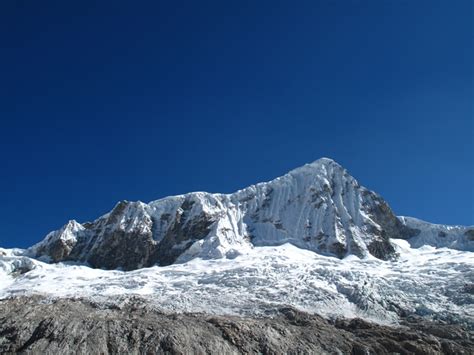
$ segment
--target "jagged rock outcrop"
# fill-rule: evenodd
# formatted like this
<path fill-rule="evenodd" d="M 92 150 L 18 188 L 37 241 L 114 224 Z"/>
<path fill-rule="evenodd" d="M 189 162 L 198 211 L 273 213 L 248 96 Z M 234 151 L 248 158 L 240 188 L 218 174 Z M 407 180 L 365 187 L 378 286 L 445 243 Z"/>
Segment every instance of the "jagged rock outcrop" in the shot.
<path fill-rule="evenodd" d="M 112 269 L 121 268 L 125 270 L 131 270 L 156 264 L 169 265 L 194 242 L 207 236 L 210 232 L 209 227 L 214 221 L 211 216 L 203 212 L 199 213 L 191 218 L 187 218 L 195 202 L 189 198 L 185 198 L 177 206 L 174 216 L 166 213 L 162 213 L 156 216 L 150 212 L 150 207 L 144 203 L 123 201 L 119 202 L 110 213 L 91 223 L 80 224 L 75 221 L 71 221 L 58 231 L 50 233 L 44 240 L 27 251 L 27 255 L 33 255 L 47 261 L 75 261 L 85 263 L 97 268 Z M 160 239 L 156 238 L 156 234 L 160 234 Z"/>
<path fill-rule="evenodd" d="M 440 324 L 417 319 L 406 321 L 399 327 L 382 326 L 356 319 L 331 321 L 284 306 L 267 317 L 247 318 L 232 316 L 214 316 L 202 314 L 168 314 L 160 313 L 138 299 L 133 299 L 119 308 L 80 300 L 59 300 L 52 302 L 39 298 L 18 298 L 0 301 L 0 353 L 50 353 L 73 354 L 81 353 L 94 354 L 120 353 L 133 354 L 234 354 L 251 353 L 276 354 L 471 354 L 474 347 L 472 331 L 457 325 Z"/>
<path fill-rule="evenodd" d="M 232 258 L 256 246 L 280 245 L 288 242 L 305 249 L 342 258 L 351 253 L 363 258 L 371 255 L 384 260 L 397 257 L 389 238 L 415 238 L 421 231 L 405 221 L 397 218 L 388 205 L 379 195 L 363 187 L 342 167 L 330 159 L 324 158 L 294 170 L 283 176 L 268 182 L 257 184 L 229 195 L 200 192 L 166 198 L 149 203 L 122 201 L 108 214 L 91 223 L 80 224 L 72 220 L 61 229 L 51 233 L 42 241 L 28 250 L 28 255 L 55 262 L 69 260 L 87 263 L 94 267 L 109 269 L 121 268 L 128 270 L 154 265 L 166 265 L 187 261 L 195 257 L 210 258 Z M 466 235 L 466 239 L 473 237 Z"/>

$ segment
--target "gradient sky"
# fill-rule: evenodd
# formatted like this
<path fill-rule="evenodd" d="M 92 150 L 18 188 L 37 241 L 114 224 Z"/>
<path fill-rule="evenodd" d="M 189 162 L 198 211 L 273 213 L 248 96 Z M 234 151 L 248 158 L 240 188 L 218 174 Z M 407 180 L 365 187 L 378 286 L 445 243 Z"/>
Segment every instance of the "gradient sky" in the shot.
<path fill-rule="evenodd" d="M 323 156 L 335 159 L 364 185 L 382 195 L 398 215 L 410 215 L 436 223 L 474 224 L 474 173 L 473 2 L 460 0 L 244 1 L 14 1 L 0 3 L 1 68 L 0 93 L 0 227 L 0 247 L 26 247 L 73 218 L 81 222 L 93 219 L 110 210 L 119 199 L 147 201 L 191 191 L 231 192 L 253 183 L 268 180 Z"/>

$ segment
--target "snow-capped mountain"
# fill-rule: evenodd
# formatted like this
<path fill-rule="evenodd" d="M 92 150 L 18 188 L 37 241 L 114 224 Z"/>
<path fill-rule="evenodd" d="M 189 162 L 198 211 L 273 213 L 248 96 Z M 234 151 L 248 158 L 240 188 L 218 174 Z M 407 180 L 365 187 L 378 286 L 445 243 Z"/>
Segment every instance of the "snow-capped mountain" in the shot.
<path fill-rule="evenodd" d="M 118 203 L 111 212 L 90 223 L 80 224 L 72 220 L 59 230 L 51 233 L 42 241 L 28 250 L 28 255 L 55 262 L 68 260 L 87 263 L 94 267 L 110 269 L 121 268 L 129 270 L 157 264 L 162 265 L 188 261 L 193 258 L 232 258 L 256 246 L 272 246 L 287 243 L 325 255 L 332 255 L 341 258 L 350 254 L 362 257 L 371 255 L 384 260 L 397 257 L 389 238 L 411 238 L 421 232 L 418 228 L 412 228 L 411 220 L 397 218 L 383 199 L 375 193 L 363 187 L 343 168 L 331 159 L 323 158 L 299 168 L 269 182 L 257 184 L 231 194 L 214 194 L 199 192 L 165 198 L 149 203 L 123 201 Z M 472 241 L 468 240 L 469 236 L 456 235 L 456 241 L 451 244 L 472 248 Z"/>
<path fill-rule="evenodd" d="M 64 227 L 47 235 L 45 239 L 27 250 L 0 249 L 0 299 L 22 295 L 44 295 L 63 298 L 86 297 L 102 302 L 121 302 L 134 294 L 146 298 L 149 303 L 168 311 L 197 311 L 222 314 L 265 314 L 280 305 L 290 305 L 306 311 L 327 316 L 360 317 L 382 323 L 396 323 L 399 318 L 412 314 L 470 323 L 474 322 L 474 227 L 435 225 L 408 217 L 396 217 L 387 204 L 379 195 L 363 187 L 343 168 L 332 160 L 323 158 L 271 181 L 257 184 L 231 194 L 214 194 L 199 192 L 166 198 L 148 203 L 122 201 L 109 213 L 90 223 L 68 222 Z"/>

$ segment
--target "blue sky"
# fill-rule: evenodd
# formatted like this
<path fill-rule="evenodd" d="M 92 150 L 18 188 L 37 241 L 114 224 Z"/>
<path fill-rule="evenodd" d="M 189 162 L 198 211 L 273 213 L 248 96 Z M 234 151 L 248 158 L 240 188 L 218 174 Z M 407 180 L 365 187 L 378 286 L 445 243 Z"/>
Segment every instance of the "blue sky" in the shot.
<path fill-rule="evenodd" d="M 474 225 L 473 5 L 471 1 L 329 0 L 321 1 L 139 1 L 5 1 L 0 4 L 1 65 L 0 98 L 0 155 L 2 170 L 0 177 L 0 245 L 4 247 L 27 247 L 72 218 L 82 222 L 95 218 L 111 209 L 119 199 L 151 201 L 164 196 L 198 190 L 228 192 L 281 175 L 291 169 L 324 156 L 331 157 L 349 170 L 362 184 L 382 194 L 397 214 L 414 216 L 437 223 Z"/>

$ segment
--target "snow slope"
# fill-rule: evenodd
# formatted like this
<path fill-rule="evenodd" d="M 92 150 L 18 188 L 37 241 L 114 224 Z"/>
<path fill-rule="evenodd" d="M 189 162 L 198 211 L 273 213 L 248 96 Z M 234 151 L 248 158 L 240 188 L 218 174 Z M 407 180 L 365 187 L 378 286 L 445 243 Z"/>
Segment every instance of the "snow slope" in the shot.
<path fill-rule="evenodd" d="M 37 294 L 53 298 L 60 297 L 72 298 L 83 297 L 102 302 L 121 304 L 131 295 L 144 297 L 158 308 L 172 312 L 203 312 L 221 314 L 267 314 L 281 305 L 291 305 L 303 310 L 327 316 L 360 317 L 381 323 L 396 323 L 401 315 L 416 314 L 422 316 L 474 324 L 474 253 L 445 248 L 423 247 L 413 250 L 405 240 L 392 240 L 401 257 L 395 261 L 384 261 L 373 257 L 361 259 L 353 255 L 342 259 L 322 255 L 287 244 L 270 247 L 256 247 L 232 259 L 194 259 L 189 262 L 162 267 L 157 266 L 133 271 L 101 270 L 79 265 L 63 264 L 48 264 L 22 256 L 0 256 L 0 298 Z"/>

